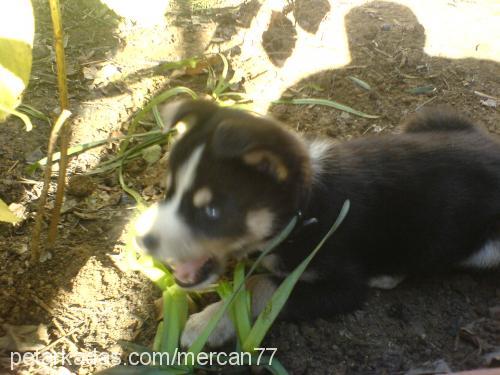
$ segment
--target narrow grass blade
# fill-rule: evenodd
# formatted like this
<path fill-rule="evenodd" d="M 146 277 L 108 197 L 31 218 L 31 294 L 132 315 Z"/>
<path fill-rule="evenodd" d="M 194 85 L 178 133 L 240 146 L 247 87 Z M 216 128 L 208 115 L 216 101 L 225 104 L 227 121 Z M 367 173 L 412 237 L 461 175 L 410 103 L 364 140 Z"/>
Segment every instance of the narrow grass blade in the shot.
<path fill-rule="evenodd" d="M 251 328 L 250 294 L 244 286 L 238 294 L 237 291 L 237 286 L 243 284 L 245 279 L 244 269 L 245 265 L 244 262 L 239 262 L 236 266 L 232 284 L 226 280 L 221 281 L 217 287 L 217 291 L 222 300 L 227 300 L 235 293 L 237 293 L 233 301 L 228 310 L 229 315 L 234 326 L 238 337 L 238 348 L 240 348 L 244 340 L 249 333 Z"/>
<path fill-rule="evenodd" d="M 186 292 L 177 287 L 177 285 L 173 285 L 165 290 L 163 294 L 164 311 L 163 312 L 163 332 L 160 344 L 161 351 L 168 353 L 172 356 L 177 349 L 178 351 L 180 335 L 187 319 L 188 311 L 188 301 Z"/>
<path fill-rule="evenodd" d="M 156 69 L 157 72 L 166 72 L 170 70 L 179 69 L 186 67 L 191 69 L 195 68 L 198 63 L 200 59 L 198 58 L 189 58 L 174 62 L 166 62 L 159 65 Z"/>
<path fill-rule="evenodd" d="M 282 364 L 275 358 L 273 358 L 271 362 L 270 358 L 268 363 L 264 365 L 266 369 L 267 369 L 274 375 L 288 375 L 288 372 Z"/>
<path fill-rule="evenodd" d="M 140 138 L 147 137 L 155 135 L 160 135 L 163 133 L 158 130 L 152 130 L 152 131 L 144 133 L 135 134 L 130 136 L 124 136 L 108 138 L 86 143 L 79 144 L 69 148 L 68 151 L 68 156 L 73 155 L 98 147 L 107 143 L 111 143 L 117 141 L 125 139 Z M 54 162 L 60 160 L 60 152 L 53 153 L 52 161 Z M 46 157 L 41 159 L 35 163 L 41 166 L 46 165 L 47 159 Z"/>
<path fill-rule="evenodd" d="M 20 112 L 24 113 L 29 116 L 45 121 L 50 125 L 51 125 L 51 121 L 49 117 L 42 112 L 31 106 L 26 104 L 20 104 L 17 108 Z"/>
<path fill-rule="evenodd" d="M 123 173 L 123 167 L 126 161 L 128 156 L 132 154 L 142 156 L 142 151 L 147 148 L 153 145 L 157 145 L 158 146 L 168 141 L 169 132 L 167 135 L 161 134 L 145 141 L 122 154 L 117 157 L 119 160 L 118 172 L 119 182 L 123 190 L 127 193 L 132 196 L 137 203 L 138 209 L 143 209 L 146 205 L 140 194 L 136 191 L 125 184 Z"/>
<path fill-rule="evenodd" d="M 239 340 L 240 345 L 243 345 L 243 342 L 250 332 L 251 328 L 251 312 L 250 299 L 251 297 L 249 291 L 244 287 L 235 297 L 232 307 L 234 317 L 234 321 Z M 245 283 L 245 266 L 244 262 L 239 262 L 236 267 L 234 273 L 233 285 L 237 286 Z M 232 289 L 235 294 L 237 289 Z"/>
<path fill-rule="evenodd" d="M 430 85 L 427 86 L 417 87 L 407 90 L 409 93 L 417 95 L 425 94 L 429 94 L 434 92 L 438 89 L 434 86 Z"/>
<path fill-rule="evenodd" d="M 130 161 L 142 156 L 142 150 L 154 144 L 162 145 L 168 142 L 169 137 L 171 133 L 164 134 L 160 132 L 150 132 L 153 134 L 149 137 L 148 137 L 142 142 L 136 145 L 125 152 L 99 164 L 98 168 L 91 171 L 87 172 L 87 174 L 97 174 L 107 172 L 116 168 L 120 166 L 122 163 L 125 164 Z M 133 136 L 128 137 L 133 139 Z"/>
<path fill-rule="evenodd" d="M 371 87 L 369 84 L 362 80 L 354 76 L 348 76 L 349 79 L 357 85 L 362 88 L 368 91 L 372 90 L 371 89 Z"/>
<path fill-rule="evenodd" d="M 161 349 L 161 343 L 163 335 L 164 329 L 164 322 L 162 321 L 160 322 L 159 323 L 156 332 L 153 342 L 152 349 L 153 352 L 159 352 Z"/>
<path fill-rule="evenodd" d="M 182 86 L 178 86 L 163 92 L 156 96 L 152 98 L 150 102 L 142 109 L 136 114 L 130 125 L 128 129 L 128 134 L 130 135 L 134 134 L 137 126 L 140 120 L 155 106 L 174 96 L 182 94 L 186 94 L 190 95 L 193 99 L 197 99 L 198 95 L 190 89 Z M 129 141 L 125 140 L 122 144 L 120 148 L 120 154 L 124 153 L 128 147 Z"/>
<path fill-rule="evenodd" d="M 210 335 L 215 328 L 217 324 L 227 310 L 234 299 L 244 286 L 244 281 L 238 285 L 235 285 L 234 290 L 230 297 L 230 298 L 225 299 L 222 306 L 208 323 L 205 328 L 188 350 L 189 352 L 193 352 L 195 357 L 198 355 L 205 345 Z M 252 274 L 259 263 L 269 252 L 277 246 L 288 236 L 295 226 L 298 218 L 295 216 L 280 233 L 271 240 L 246 275 L 245 280 Z"/>
<path fill-rule="evenodd" d="M 321 105 L 330 107 L 346 112 L 350 113 L 357 116 L 365 118 L 374 119 L 381 117 L 377 115 L 370 115 L 352 108 L 346 105 L 330 100 L 325 99 L 307 98 L 303 98 L 301 99 L 284 99 L 273 101 L 274 104 L 285 104 L 308 105 Z"/>
<path fill-rule="evenodd" d="M 218 53 L 220 54 L 218 54 L 221 59 L 223 63 L 223 70 L 220 78 L 215 80 L 217 82 L 212 94 L 216 99 L 228 88 L 230 84 L 227 81 L 227 76 L 229 68 L 229 64 L 227 59 L 225 55 Z"/>
<path fill-rule="evenodd" d="M 261 343 L 268 331 L 289 297 L 295 285 L 306 268 L 316 254 L 321 248 L 326 241 L 338 228 L 346 216 L 351 203 L 347 200 L 344 204 L 338 217 L 328 232 L 311 253 L 281 284 L 271 298 L 264 309 L 259 315 L 243 345 L 243 351 L 253 352 L 255 347 L 259 347 Z"/>
<path fill-rule="evenodd" d="M 159 112 L 158 107 L 156 104 L 154 107 L 153 105 L 152 111 L 155 121 L 159 129 L 163 130 L 165 127 L 163 121 Z"/>
<path fill-rule="evenodd" d="M 146 204 L 139 193 L 135 190 L 131 188 L 125 183 L 123 173 L 123 164 L 124 160 L 122 160 L 119 167 L 118 172 L 119 182 L 121 186 L 122 190 L 123 190 L 128 194 L 133 197 L 137 204 L 139 210 L 146 206 Z"/>
<path fill-rule="evenodd" d="M 24 122 L 26 129 L 26 131 L 31 131 L 33 127 L 31 122 L 28 116 L 14 109 L 7 108 L 6 106 L 0 104 L 0 111 L 2 111 L 15 116 L 19 118 Z"/>

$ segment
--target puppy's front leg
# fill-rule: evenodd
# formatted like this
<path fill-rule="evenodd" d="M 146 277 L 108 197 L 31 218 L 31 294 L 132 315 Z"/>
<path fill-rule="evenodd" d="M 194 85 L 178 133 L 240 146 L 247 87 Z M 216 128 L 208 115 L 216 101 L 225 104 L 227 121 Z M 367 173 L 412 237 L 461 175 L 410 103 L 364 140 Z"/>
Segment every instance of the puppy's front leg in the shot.
<path fill-rule="evenodd" d="M 181 345 L 186 348 L 190 346 L 202 332 L 213 317 L 222 306 L 224 301 L 219 301 L 209 305 L 205 309 L 198 313 L 193 314 L 189 317 L 181 337 Z M 276 289 L 276 285 L 269 277 L 262 275 L 257 275 L 249 278 L 247 285 L 247 289 L 251 292 L 252 298 L 252 317 L 256 318 L 266 305 L 269 300 Z M 226 312 L 221 319 L 209 338 L 207 343 L 211 347 L 218 347 L 235 338 L 236 334 L 233 323 Z"/>
<path fill-rule="evenodd" d="M 199 335 L 203 332 L 208 323 L 222 306 L 224 301 L 219 301 L 209 305 L 200 312 L 191 315 L 187 321 L 181 337 L 181 346 L 187 348 L 191 346 Z M 209 337 L 207 342 L 210 347 L 217 347 L 221 346 L 235 336 L 235 332 L 233 324 L 227 313 L 225 313 Z"/>

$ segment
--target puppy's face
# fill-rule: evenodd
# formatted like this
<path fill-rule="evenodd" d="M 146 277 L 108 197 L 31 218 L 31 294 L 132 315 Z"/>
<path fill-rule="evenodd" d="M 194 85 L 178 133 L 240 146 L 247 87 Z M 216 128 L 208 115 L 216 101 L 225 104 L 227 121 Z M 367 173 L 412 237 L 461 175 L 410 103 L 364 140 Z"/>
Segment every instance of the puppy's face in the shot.
<path fill-rule="evenodd" d="M 216 281 L 224 271 L 227 259 L 239 257 L 258 250 L 286 224 L 298 209 L 309 185 L 310 173 L 310 164 L 305 148 L 299 139 L 272 120 L 258 117 L 239 111 L 221 108 L 211 103 L 202 101 L 183 101 L 167 105 L 162 111 L 165 124 L 171 126 L 182 120 L 189 119 L 190 127 L 174 146 L 170 155 L 165 200 L 149 208 L 137 221 L 138 243 L 145 250 L 168 265 L 172 269 L 177 283 L 184 288 L 200 289 Z"/>

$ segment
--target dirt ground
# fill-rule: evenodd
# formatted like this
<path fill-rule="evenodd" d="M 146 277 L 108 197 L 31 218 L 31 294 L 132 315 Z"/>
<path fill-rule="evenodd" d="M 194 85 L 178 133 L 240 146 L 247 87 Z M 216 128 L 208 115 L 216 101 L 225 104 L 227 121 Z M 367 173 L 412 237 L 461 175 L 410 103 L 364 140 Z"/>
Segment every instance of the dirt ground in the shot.
<path fill-rule="evenodd" d="M 426 53 L 426 38 L 432 38 L 410 7 L 422 3 L 408 0 L 405 5 L 383 2 L 309 0 L 283 1 L 221 1 L 213 9 L 202 9 L 199 1 L 174 3 L 154 12 L 162 19 L 153 25 L 130 19 L 95 0 L 67 0 L 63 3 L 70 98 L 74 127 L 73 145 L 124 133 L 130 117 L 142 107 L 148 97 L 167 88 L 182 85 L 204 93 L 207 74 L 188 75 L 156 72 L 157 63 L 222 51 L 229 59 L 234 91 L 244 91 L 271 114 L 301 132 L 321 134 L 340 140 L 371 134 L 397 132 L 405 116 L 425 106 L 440 104 L 453 106 L 499 136 L 500 58 L 446 57 Z M 0 337 L 22 325 L 41 325 L 48 330 L 38 341 L 25 340 L 34 347 L 74 353 L 122 353 L 118 339 L 150 346 L 156 329 L 154 300 L 161 294 L 147 278 L 128 269 L 123 259 L 124 229 L 133 212 L 134 200 L 121 190 L 114 175 L 93 175 L 73 182 L 66 198 L 57 244 L 37 267 L 29 267 L 29 243 L 37 200 L 41 190 L 41 173 L 29 174 L 25 166 L 45 155 L 49 126 L 45 121 L 34 119 L 35 129 L 27 134 L 19 120 L 11 119 L 0 126 L 0 198 L 9 203 L 18 203 L 26 219 L 15 228 L 0 224 Z M 457 274 L 407 281 L 392 291 L 373 290 L 365 308 L 352 314 L 299 324 L 279 323 L 272 330 L 264 345 L 278 348 L 277 356 L 291 374 L 428 374 L 500 366 L 500 276 L 499 272 L 475 274 Z M 57 92 L 49 10 L 44 1 L 35 0 L 36 33 L 32 79 L 23 101 L 52 117 L 58 110 Z M 9 352 L 0 350 L 0 373 L 47 374 L 90 374 L 103 367 L 85 364 L 48 367 L 40 362 L 10 368 Z M 126 178 L 149 202 L 161 197 L 158 167 L 140 161 L 128 167 Z M 486 25 L 495 14 L 494 1 L 434 1 L 444 11 L 475 14 L 474 22 Z M 286 98 L 329 98 L 380 118 L 368 119 L 331 108 L 319 106 L 270 105 L 270 99 Z M 75 157 L 69 166 L 72 176 L 91 171 L 102 160 L 116 152 L 116 143 Z M 328 42 L 337 39 L 346 45 L 350 58 L 343 64 L 339 51 Z M 487 56 L 490 45 L 478 36 L 476 50 Z M 326 26 L 329 22 L 343 32 L 338 35 Z M 322 61 L 312 52 L 330 52 Z M 355 82 L 352 76 L 370 85 L 370 90 Z M 310 72 L 306 66 L 325 66 Z"/>

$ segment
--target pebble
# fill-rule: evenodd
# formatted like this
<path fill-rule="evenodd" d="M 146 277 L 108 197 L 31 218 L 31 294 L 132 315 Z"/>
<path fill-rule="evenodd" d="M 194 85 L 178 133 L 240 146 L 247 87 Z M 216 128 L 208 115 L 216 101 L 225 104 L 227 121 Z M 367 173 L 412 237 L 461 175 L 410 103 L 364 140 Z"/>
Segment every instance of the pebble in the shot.
<path fill-rule="evenodd" d="M 67 190 L 68 194 L 81 198 L 89 196 L 96 189 L 96 185 L 90 176 L 86 175 L 76 175 L 70 178 Z"/>

